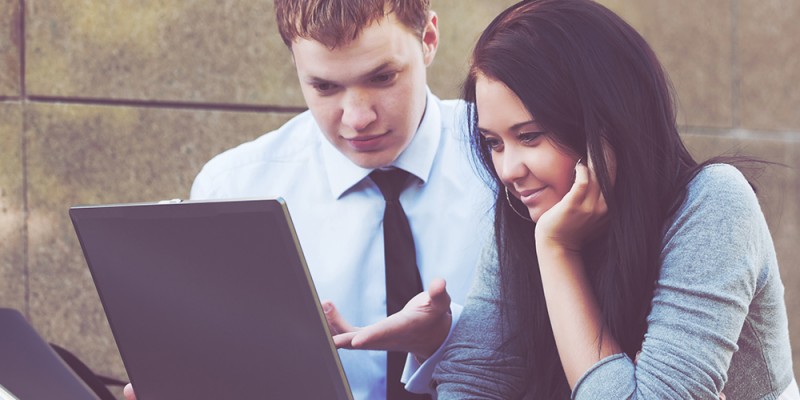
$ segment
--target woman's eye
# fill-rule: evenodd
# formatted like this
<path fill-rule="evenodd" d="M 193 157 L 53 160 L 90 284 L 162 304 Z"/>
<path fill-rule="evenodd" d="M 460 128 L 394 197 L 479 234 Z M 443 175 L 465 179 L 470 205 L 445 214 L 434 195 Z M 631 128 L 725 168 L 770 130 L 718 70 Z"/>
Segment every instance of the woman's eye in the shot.
<path fill-rule="evenodd" d="M 495 151 L 500 151 L 502 148 L 502 143 L 500 140 L 493 138 L 484 138 L 484 142 L 485 144 L 490 150 Z"/>
<path fill-rule="evenodd" d="M 545 133 L 543 132 L 522 132 L 518 134 L 518 140 L 523 144 L 524 144 L 528 145 L 533 143 L 540 137 Z"/>

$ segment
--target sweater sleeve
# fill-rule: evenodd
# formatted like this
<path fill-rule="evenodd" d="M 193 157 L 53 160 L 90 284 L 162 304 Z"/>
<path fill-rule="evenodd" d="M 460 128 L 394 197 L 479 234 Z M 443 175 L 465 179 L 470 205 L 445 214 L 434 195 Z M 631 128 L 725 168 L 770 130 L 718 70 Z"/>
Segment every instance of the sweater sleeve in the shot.
<path fill-rule="evenodd" d="M 576 384 L 572 395 L 574 399 L 616 398 L 651 399 L 718 399 L 728 378 L 727 372 L 752 301 L 763 279 L 764 235 L 770 235 L 754 192 L 739 171 L 730 166 L 713 165 L 703 169 L 689 185 L 686 199 L 666 228 L 661 255 L 662 266 L 655 290 L 651 311 L 647 318 L 648 326 L 640 356 L 636 365 L 625 355 L 616 355 L 603 359 L 587 371 Z"/>
<path fill-rule="evenodd" d="M 490 242 L 481 257 L 476 276 L 460 317 L 445 348 L 443 358 L 436 367 L 433 378 L 439 400 L 471 398 L 498 399 L 506 400 L 520 397 L 525 389 L 525 361 L 520 352 L 520 346 L 516 341 L 508 339 L 515 328 L 509 324 L 508 313 L 514 311 L 501 301 L 498 271 L 498 265 L 494 242 Z"/>

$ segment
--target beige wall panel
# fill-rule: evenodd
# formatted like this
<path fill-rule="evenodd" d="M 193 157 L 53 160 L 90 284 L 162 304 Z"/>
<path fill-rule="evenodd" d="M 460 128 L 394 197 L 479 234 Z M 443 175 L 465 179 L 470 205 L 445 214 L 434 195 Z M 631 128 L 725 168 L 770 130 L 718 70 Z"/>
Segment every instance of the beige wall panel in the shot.
<path fill-rule="evenodd" d="M 599 0 L 621 16 L 643 35 L 654 50 L 667 71 L 675 87 L 679 101 L 678 112 L 681 124 L 710 127 L 733 127 L 732 91 L 733 71 L 731 66 L 732 48 L 732 14 L 730 1 L 716 0 Z"/>
<path fill-rule="evenodd" d="M 0 97 L 5 96 L 19 96 L 20 92 L 20 70 L 21 72 L 20 47 L 22 42 L 21 25 L 21 15 L 20 11 L 19 0 L 0 0 Z"/>
<path fill-rule="evenodd" d="M 221 7 L 195 1 L 143 5 L 136 2 L 108 2 L 96 0 L 77 5 L 78 0 L 55 2 L 29 0 L 27 8 L 27 89 L 30 95 L 145 100 L 304 106 L 290 57 L 277 32 L 271 0 L 263 0 Z M 455 97 L 466 71 L 468 56 L 477 37 L 493 17 L 515 1 L 433 0 L 433 7 L 441 16 L 442 44 L 430 72 L 431 88 L 443 98 Z"/>
<path fill-rule="evenodd" d="M 29 227 L 30 313 L 33 324 L 48 339 L 72 349 L 85 361 L 100 372 L 122 377 L 124 371 L 68 215 L 69 205 L 82 204 L 146 201 L 187 197 L 193 178 L 204 163 L 214 155 L 282 124 L 291 115 L 163 109 L 46 104 L 30 104 L 26 114 L 26 131 L 29 172 Z"/>
<path fill-rule="evenodd" d="M 23 195 L 22 128 L 22 110 L 19 103 L 8 103 L 0 102 L 0 307 L 13 308 L 26 312 L 25 295 L 27 282 L 24 261 L 25 248 L 24 231 L 25 220 Z"/>
<path fill-rule="evenodd" d="M 699 161 L 715 155 L 725 154 L 730 155 L 737 154 L 750 156 L 787 165 L 789 167 L 771 166 L 758 173 L 752 174 L 753 180 L 759 189 L 758 196 L 771 231 L 776 248 L 785 290 L 785 298 L 788 310 L 790 331 L 792 338 L 793 357 L 796 376 L 800 376 L 800 269 L 797 262 L 800 258 L 800 205 L 797 201 L 800 190 L 800 142 L 791 142 L 767 140 L 737 139 L 714 136 L 686 135 L 687 145 Z"/>
<path fill-rule="evenodd" d="M 800 22 L 800 1 L 794 0 L 743 0 L 738 2 L 740 7 L 736 40 L 741 67 L 741 89 L 742 127 L 752 129 L 789 130 L 800 131 Z"/>
<path fill-rule="evenodd" d="M 214 103 L 303 105 L 289 53 L 279 37 L 274 20 L 272 0 L 258 0 L 237 2 L 179 1 L 147 1 L 65 0 L 61 1 L 27 0 L 26 4 L 27 56 L 26 62 L 27 90 L 30 95 Z"/>
<path fill-rule="evenodd" d="M 434 62 L 428 71 L 429 83 L 433 92 L 443 99 L 460 98 L 460 88 L 467 73 L 469 58 L 476 41 L 486 26 L 503 10 L 517 1 L 515 0 L 495 0 L 491 1 L 475 0 L 432 0 L 432 8 L 439 15 L 440 45 Z"/>

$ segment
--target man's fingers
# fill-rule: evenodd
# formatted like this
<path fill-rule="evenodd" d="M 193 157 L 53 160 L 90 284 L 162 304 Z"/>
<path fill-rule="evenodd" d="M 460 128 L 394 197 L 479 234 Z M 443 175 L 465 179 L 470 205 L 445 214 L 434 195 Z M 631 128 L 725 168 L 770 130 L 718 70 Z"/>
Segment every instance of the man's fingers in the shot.
<path fill-rule="evenodd" d="M 352 347 L 357 349 L 374 350 L 395 350 L 396 343 L 399 338 L 396 333 L 402 332 L 404 320 L 401 313 L 397 313 L 374 324 L 365 327 L 356 332 L 352 338 L 351 343 Z"/>
<path fill-rule="evenodd" d="M 435 279 L 429 284 L 428 293 L 430 297 L 431 307 L 435 309 L 438 308 L 448 308 L 449 310 L 451 299 L 446 289 L 446 283 L 444 279 L 438 278 Z"/>
<path fill-rule="evenodd" d="M 327 300 L 322 302 L 322 307 L 330 330 L 332 335 L 337 335 L 357 330 L 345 320 L 338 311 L 334 304 L 330 301 Z"/>
<path fill-rule="evenodd" d="M 332 338 L 337 349 L 353 349 L 352 342 L 353 337 L 359 332 L 353 331 L 354 332 L 349 332 L 341 334 L 334 335 Z"/>
<path fill-rule="evenodd" d="M 123 390 L 123 394 L 126 400 L 136 400 L 136 398 L 131 384 L 129 382 L 124 388 Z"/>

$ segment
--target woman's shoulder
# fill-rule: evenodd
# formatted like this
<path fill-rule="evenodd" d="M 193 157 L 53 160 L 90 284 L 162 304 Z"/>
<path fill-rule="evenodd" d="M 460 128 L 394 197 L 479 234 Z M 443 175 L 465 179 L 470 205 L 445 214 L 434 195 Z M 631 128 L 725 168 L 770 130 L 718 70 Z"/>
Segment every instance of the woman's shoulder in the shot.
<path fill-rule="evenodd" d="M 701 169 L 689 184 L 689 189 L 706 188 L 718 188 L 731 187 L 731 189 L 752 191 L 752 190 L 747 180 L 740 170 L 733 165 L 720 163 L 705 165 Z"/>
<path fill-rule="evenodd" d="M 686 198 L 684 206 L 694 208 L 700 203 L 704 205 L 703 209 L 709 209 L 721 212 L 739 207 L 750 208 L 754 207 L 760 209 L 754 190 L 750 183 L 738 168 L 729 164 L 711 164 L 702 168 L 688 184 Z"/>
<path fill-rule="evenodd" d="M 752 186 L 739 169 L 729 164 L 711 164 L 703 167 L 687 185 L 685 197 L 680 207 L 675 211 L 666 227 L 665 241 L 669 242 L 679 236 L 705 234 L 717 237 L 720 232 L 739 233 L 744 236 L 762 233 L 754 228 L 763 225 L 764 216 Z"/>

